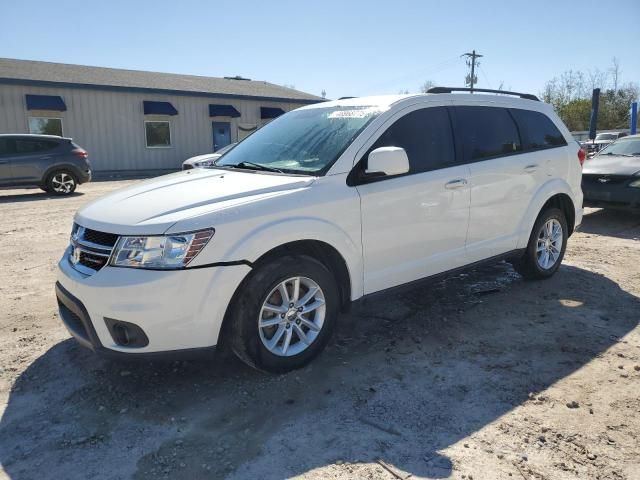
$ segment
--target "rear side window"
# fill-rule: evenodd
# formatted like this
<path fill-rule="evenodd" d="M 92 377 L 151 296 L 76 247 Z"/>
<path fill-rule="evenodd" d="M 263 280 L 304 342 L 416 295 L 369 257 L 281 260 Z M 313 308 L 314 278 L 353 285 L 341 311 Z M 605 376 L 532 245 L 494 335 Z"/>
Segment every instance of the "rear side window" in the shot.
<path fill-rule="evenodd" d="M 15 150 L 17 154 L 23 154 L 43 152 L 54 148 L 58 146 L 57 142 L 42 140 L 20 139 L 15 139 Z"/>
<path fill-rule="evenodd" d="M 6 155 L 14 153 L 14 149 L 13 146 L 14 144 L 12 139 L 4 138 L 0 138 L 0 155 Z"/>
<path fill-rule="evenodd" d="M 454 108 L 456 119 L 456 136 L 460 138 L 465 162 L 469 163 L 486 159 L 518 153 L 522 150 L 519 134 L 516 125 L 508 111 L 504 108 L 496 107 L 468 106 L 455 106 Z"/>
<path fill-rule="evenodd" d="M 518 109 L 509 109 L 517 123 L 520 131 L 524 151 L 530 151 L 568 145 L 561 133 L 555 125 L 547 116 L 542 113 L 534 111 Z"/>
<path fill-rule="evenodd" d="M 376 148 L 385 147 L 401 147 L 406 151 L 410 165 L 410 173 L 419 173 L 448 167 L 455 164 L 455 152 L 449 116 L 445 107 L 431 107 L 414 111 L 399 119 L 387 129 L 369 150 L 366 155 Z"/>

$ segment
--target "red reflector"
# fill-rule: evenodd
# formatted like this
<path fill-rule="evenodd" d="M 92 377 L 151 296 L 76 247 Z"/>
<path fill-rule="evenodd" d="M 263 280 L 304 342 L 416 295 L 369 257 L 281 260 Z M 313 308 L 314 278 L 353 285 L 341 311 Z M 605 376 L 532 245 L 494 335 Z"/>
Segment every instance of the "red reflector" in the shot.
<path fill-rule="evenodd" d="M 580 148 L 578 152 L 578 158 L 581 165 L 582 166 L 585 160 L 587 155 L 585 150 L 581 148 Z"/>

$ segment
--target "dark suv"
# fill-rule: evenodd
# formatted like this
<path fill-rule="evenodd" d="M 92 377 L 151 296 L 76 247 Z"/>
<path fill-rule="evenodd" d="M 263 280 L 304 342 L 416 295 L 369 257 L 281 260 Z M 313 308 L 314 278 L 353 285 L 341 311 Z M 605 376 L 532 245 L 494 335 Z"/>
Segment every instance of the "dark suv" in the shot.
<path fill-rule="evenodd" d="M 91 170 L 87 152 L 69 138 L 47 135 L 7 134 L 0 134 L 0 187 L 35 185 L 48 192 L 58 195 L 67 195 L 75 191 L 77 185 L 91 180 Z"/>

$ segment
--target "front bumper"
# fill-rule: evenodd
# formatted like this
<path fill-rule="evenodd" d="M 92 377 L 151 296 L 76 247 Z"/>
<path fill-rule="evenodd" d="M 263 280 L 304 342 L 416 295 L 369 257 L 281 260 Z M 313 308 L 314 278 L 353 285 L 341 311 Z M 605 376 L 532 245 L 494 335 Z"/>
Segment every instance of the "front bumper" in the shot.
<path fill-rule="evenodd" d="M 60 316 L 70 333 L 84 346 L 98 352 L 135 355 L 207 348 L 217 344 L 224 316 L 235 291 L 250 269 L 247 265 L 237 265 L 173 271 L 155 271 L 105 266 L 91 276 L 83 275 L 70 266 L 67 250 L 58 265 L 58 280 L 56 287 Z M 143 346 L 125 346 L 119 343 L 109 326 L 114 320 L 135 325 L 143 331 L 147 341 Z"/>
<path fill-rule="evenodd" d="M 640 210 L 640 188 L 629 187 L 629 183 L 639 178 L 637 176 L 625 178 L 618 178 L 614 176 L 603 175 L 583 178 L 582 186 L 584 197 L 584 207 L 609 208 L 614 208 L 636 210 Z"/>

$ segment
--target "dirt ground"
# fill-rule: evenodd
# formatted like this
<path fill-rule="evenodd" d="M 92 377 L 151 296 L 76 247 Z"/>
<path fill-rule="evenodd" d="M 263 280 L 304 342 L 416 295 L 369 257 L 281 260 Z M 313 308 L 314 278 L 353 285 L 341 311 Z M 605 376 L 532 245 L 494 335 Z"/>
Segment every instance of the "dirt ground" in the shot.
<path fill-rule="evenodd" d="M 504 263 L 359 304 L 344 318 L 326 352 L 307 368 L 277 377 L 252 371 L 230 356 L 166 363 L 121 363 L 101 359 L 74 343 L 59 320 L 53 291 L 56 263 L 68 243 L 73 214 L 82 204 L 130 181 L 86 184 L 71 198 L 52 198 L 36 190 L 0 190 L 0 479 L 129 479 L 184 478 L 277 479 L 295 476 L 308 479 L 399 479 L 410 478 L 508 479 L 640 479 L 640 216 L 594 210 L 587 211 L 581 231 L 571 237 L 565 262 L 555 277 L 545 282 L 525 282 Z"/>

